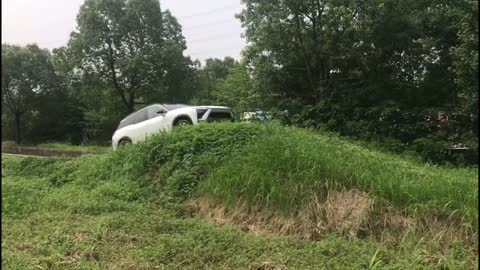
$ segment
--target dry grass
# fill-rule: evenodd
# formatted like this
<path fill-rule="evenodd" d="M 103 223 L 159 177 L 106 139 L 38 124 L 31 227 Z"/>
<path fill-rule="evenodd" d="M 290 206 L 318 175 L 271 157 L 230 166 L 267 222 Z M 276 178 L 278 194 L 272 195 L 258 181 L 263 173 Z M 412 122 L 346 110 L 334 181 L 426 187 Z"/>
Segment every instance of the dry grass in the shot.
<path fill-rule="evenodd" d="M 189 201 L 185 204 L 188 213 L 196 213 L 205 218 L 219 224 L 235 224 L 255 234 L 266 233 L 270 233 L 288 235 L 293 235 L 308 239 L 315 239 L 320 237 L 323 233 L 335 232 L 343 235 L 356 236 L 358 232 L 364 230 L 371 212 L 373 202 L 366 192 L 355 190 L 341 192 L 332 192 L 323 203 L 318 201 L 317 196 L 301 210 L 293 216 L 287 216 L 274 210 L 248 206 L 248 203 L 240 203 L 232 210 L 227 208 L 221 204 L 215 204 L 205 199 L 198 199 Z"/>
<path fill-rule="evenodd" d="M 356 236 L 360 230 L 364 229 L 369 217 L 373 203 L 372 199 L 365 192 L 354 190 L 343 192 L 334 192 L 328 197 L 326 202 L 323 205 L 316 201 L 315 200 L 316 212 L 324 212 L 323 218 L 318 224 L 322 224 L 325 229 L 343 234 L 347 234 L 350 236 Z"/>
<path fill-rule="evenodd" d="M 284 265 L 280 263 L 276 263 L 269 260 L 264 260 L 260 262 L 256 262 L 252 263 L 249 267 L 249 270 L 287 270 L 288 268 Z"/>
<path fill-rule="evenodd" d="M 462 225 L 464 221 L 451 219 L 426 211 L 413 212 L 385 206 L 378 206 L 374 204 L 374 200 L 366 192 L 357 190 L 331 192 L 322 203 L 316 195 L 296 214 L 287 216 L 275 210 L 249 206 L 245 201 L 230 208 L 203 198 L 191 200 L 185 203 L 185 207 L 190 214 L 197 215 L 219 224 L 228 224 L 237 226 L 256 235 L 274 234 L 294 236 L 307 239 L 315 240 L 332 233 L 352 238 L 367 238 L 390 245 L 395 245 L 413 235 L 417 239 L 434 239 L 441 246 L 442 250 L 446 250 L 456 241 L 460 241 L 473 252 L 477 252 L 476 235 L 471 229 Z"/>

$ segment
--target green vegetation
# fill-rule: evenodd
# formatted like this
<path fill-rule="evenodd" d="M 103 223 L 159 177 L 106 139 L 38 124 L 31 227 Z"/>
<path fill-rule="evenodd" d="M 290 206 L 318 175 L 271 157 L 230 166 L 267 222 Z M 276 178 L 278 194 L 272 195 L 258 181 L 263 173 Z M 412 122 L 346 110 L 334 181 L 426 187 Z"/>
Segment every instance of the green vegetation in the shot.
<path fill-rule="evenodd" d="M 207 59 L 204 66 L 184 54 L 187 43 L 178 20 L 156 0 L 86 0 L 78 11 L 76 27 L 66 46 L 49 51 L 34 44 L 23 46 L 2 44 L 2 132 L 3 146 L 22 145 L 101 152 L 75 159 L 2 157 L 2 266 L 14 269 L 436 269 L 476 269 L 478 260 L 478 167 L 478 108 L 478 3 L 469 0 L 281 1 L 242 0 L 243 9 L 238 15 L 248 43 L 240 58 Z M 226 105 L 239 112 L 259 109 L 271 112 L 274 118 L 285 125 L 227 124 L 188 126 L 112 152 L 105 146 L 122 118 L 139 107 L 157 102 Z M 463 168 L 433 165 L 407 156 L 406 150 L 437 164 L 470 165 Z M 447 153 L 454 144 L 472 151 L 455 154 Z M 314 128 L 338 132 L 337 136 Z M 379 149 L 403 153 L 402 157 Z"/>
<path fill-rule="evenodd" d="M 44 143 L 36 145 L 36 147 L 45 148 L 59 149 L 70 150 L 90 151 L 99 152 L 108 152 L 111 150 L 111 146 L 90 145 L 75 145 L 64 143 Z"/>
<path fill-rule="evenodd" d="M 389 202 L 398 207 L 414 209 L 418 207 L 423 207 L 447 210 L 447 215 L 454 211 L 472 222 L 475 227 L 478 216 L 477 170 L 448 168 L 425 164 L 379 152 L 370 150 L 339 138 L 297 129 L 270 125 L 267 132 L 268 136 L 264 136 L 254 144 L 247 147 L 240 157 L 231 160 L 210 175 L 204 186 L 204 192 L 225 201 L 236 201 L 240 198 L 284 210 L 290 210 L 301 205 L 312 192 L 326 194 L 332 190 L 351 189 L 358 188 Z"/>
<path fill-rule="evenodd" d="M 237 16 L 243 28 L 243 34 L 248 42 L 239 60 L 231 57 L 203 59 L 204 63 L 185 55 L 187 37 L 183 36 L 182 27 L 174 15 L 157 0 L 86 0 L 78 11 L 76 28 L 70 35 L 68 46 L 49 51 L 34 44 L 23 46 L 2 44 L 2 138 L 32 144 L 55 141 L 77 144 L 107 144 L 121 119 L 131 112 L 151 103 L 215 104 L 229 106 L 238 113 L 256 110 L 268 111 L 285 124 L 301 127 L 324 128 L 350 138 L 376 143 L 393 152 L 415 152 L 424 159 L 437 164 L 478 165 L 478 4 L 470 0 L 382 0 L 368 1 L 348 0 L 342 1 L 324 0 L 272 1 L 242 0 L 242 9 Z"/>
<path fill-rule="evenodd" d="M 17 146 L 17 145 L 15 141 L 5 140 L 6 141 L 2 141 L 2 147 L 13 147 Z"/>
<path fill-rule="evenodd" d="M 144 143 L 129 146 L 111 153 L 74 159 L 2 157 L 2 266 L 13 269 L 58 268 L 67 269 L 90 268 L 150 269 L 156 267 L 163 269 L 352 269 L 476 269 L 478 206 L 477 170 L 446 168 L 426 164 L 367 149 L 328 134 L 272 125 L 240 124 L 211 124 L 177 129 L 170 133 L 156 136 Z M 232 209 L 240 201 L 283 216 L 295 212 L 317 192 L 320 202 L 330 193 L 344 188 L 365 190 L 379 207 L 387 204 L 406 212 L 428 211 L 447 226 L 459 220 L 469 228 L 468 241 L 453 238 L 446 246 L 439 240 L 443 236 L 417 235 L 414 231 L 393 243 L 364 236 L 351 238 L 330 231 L 315 241 L 261 232 L 259 237 L 230 225 L 219 226 L 191 216 L 185 207 L 186 202 L 199 199 L 214 200 Z M 444 214 L 453 215 L 453 219 L 444 218 Z"/>
<path fill-rule="evenodd" d="M 478 43 L 478 4 L 471 1 L 402 0 L 356 1 L 270 1 L 244 0 L 245 7 L 239 15 L 249 44 L 245 50 L 245 59 L 251 68 L 251 75 L 257 93 L 263 103 L 281 111 L 288 109 L 290 115 L 285 119 L 286 123 L 307 127 L 325 126 L 329 129 L 354 138 L 377 141 L 392 149 L 416 151 L 428 160 L 439 163 L 447 161 L 478 164 L 476 152 L 478 148 L 478 49 L 474 49 L 473 45 Z M 458 156 L 448 154 L 445 149 L 459 143 L 465 144 L 472 148 L 470 155 Z M 450 116 L 440 121 L 439 115 L 441 111 Z"/>

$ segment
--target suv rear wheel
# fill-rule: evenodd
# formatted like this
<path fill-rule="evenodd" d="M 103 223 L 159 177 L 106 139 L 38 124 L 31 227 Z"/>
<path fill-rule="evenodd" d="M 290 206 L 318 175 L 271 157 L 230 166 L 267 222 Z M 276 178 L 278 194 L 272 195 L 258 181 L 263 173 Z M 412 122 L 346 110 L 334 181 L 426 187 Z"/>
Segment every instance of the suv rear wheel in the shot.
<path fill-rule="evenodd" d="M 176 119 L 174 123 L 173 122 L 173 126 L 181 126 L 192 125 L 191 121 L 188 119 L 184 117 L 183 117 Z"/>

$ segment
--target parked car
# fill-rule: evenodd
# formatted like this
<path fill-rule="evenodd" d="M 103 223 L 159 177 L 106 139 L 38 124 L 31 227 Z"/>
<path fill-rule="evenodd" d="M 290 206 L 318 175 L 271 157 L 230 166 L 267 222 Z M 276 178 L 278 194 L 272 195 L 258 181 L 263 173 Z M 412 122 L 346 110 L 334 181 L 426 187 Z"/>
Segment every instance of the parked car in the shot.
<path fill-rule="evenodd" d="M 251 112 L 243 112 L 240 116 L 240 120 L 243 122 L 258 122 L 262 123 L 267 122 L 270 120 L 271 120 L 271 113 L 258 110 L 259 111 Z"/>
<path fill-rule="evenodd" d="M 137 111 L 129 115 L 122 120 L 112 137 L 112 146 L 115 151 L 118 146 L 135 143 L 145 140 L 149 136 L 164 131 L 170 131 L 173 127 L 187 125 L 195 125 L 202 122 L 235 122 L 235 117 L 233 112 L 230 108 L 221 106 L 192 106 L 181 104 L 154 104 Z"/>

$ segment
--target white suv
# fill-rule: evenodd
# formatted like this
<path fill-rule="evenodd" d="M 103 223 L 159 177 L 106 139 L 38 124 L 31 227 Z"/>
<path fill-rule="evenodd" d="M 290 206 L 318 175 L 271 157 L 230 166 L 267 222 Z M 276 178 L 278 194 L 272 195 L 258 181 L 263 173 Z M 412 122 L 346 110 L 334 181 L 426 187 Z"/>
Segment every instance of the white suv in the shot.
<path fill-rule="evenodd" d="M 215 106 L 192 106 L 180 104 L 154 104 L 137 111 L 129 115 L 122 120 L 112 137 L 112 145 L 114 150 L 120 145 L 135 143 L 144 140 L 150 135 L 163 131 L 170 131 L 172 127 L 184 125 L 194 125 L 203 121 L 210 122 L 225 122 L 223 121 L 235 122 L 235 117 L 233 112 L 229 107 Z"/>

